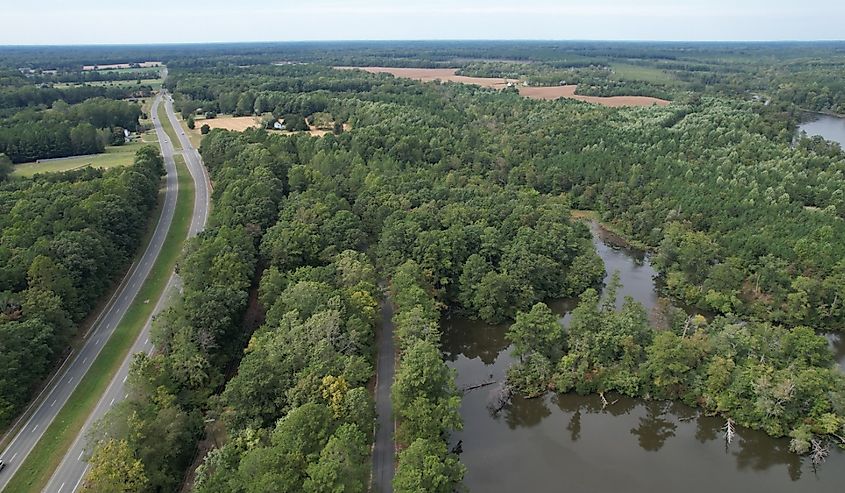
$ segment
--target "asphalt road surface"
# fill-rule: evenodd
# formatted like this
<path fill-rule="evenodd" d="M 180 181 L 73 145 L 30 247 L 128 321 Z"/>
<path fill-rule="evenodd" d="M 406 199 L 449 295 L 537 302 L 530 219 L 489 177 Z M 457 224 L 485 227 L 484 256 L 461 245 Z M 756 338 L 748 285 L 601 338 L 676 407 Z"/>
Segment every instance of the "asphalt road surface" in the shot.
<path fill-rule="evenodd" d="M 100 316 L 95 322 L 81 349 L 69 358 L 48 384 L 26 422 L 0 457 L 8 465 L 0 474 L 0 491 L 4 488 L 73 392 L 121 320 L 138 293 L 161 249 L 173 218 L 178 190 L 173 146 L 158 119 L 157 111 L 159 104 L 164 104 L 168 116 L 181 142 L 184 157 L 195 185 L 195 202 L 189 235 L 196 235 L 205 225 L 209 207 L 209 183 L 205 169 L 198 154 L 182 131 L 167 95 L 158 95 L 153 105 L 151 115 L 160 144 L 167 172 L 165 190 L 165 200 L 160 218 L 149 244 L 142 257 L 131 269 Z M 149 320 L 122 365 L 48 484 L 44 491 L 64 493 L 77 491 L 87 469 L 85 445 L 85 437 L 92 424 L 117 402 L 125 397 L 124 384 L 133 353 L 153 350 L 149 340 Z M 178 279 L 172 275 L 161 299 L 157 301 L 154 313 L 158 313 L 166 304 L 166 300 L 178 283 Z"/>
<path fill-rule="evenodd" d="M 392 415 L 391 388 L 394 379 L 395 361 L 395 355 L 392 318 L 393 308 L 389 298 L 381 303 L 381 314 L 382 318 L 377 338 L 378 353 L 377 368 L 377 382 L 375 392 L 377 419 L 375 439 L 373 450 L 372 476 L 373 484 L 371 491 L 382 493 L 393 493 L 392 482 L 394 474 L 394 457 L 395 453 L 394 438 L 394 420 Z"/>

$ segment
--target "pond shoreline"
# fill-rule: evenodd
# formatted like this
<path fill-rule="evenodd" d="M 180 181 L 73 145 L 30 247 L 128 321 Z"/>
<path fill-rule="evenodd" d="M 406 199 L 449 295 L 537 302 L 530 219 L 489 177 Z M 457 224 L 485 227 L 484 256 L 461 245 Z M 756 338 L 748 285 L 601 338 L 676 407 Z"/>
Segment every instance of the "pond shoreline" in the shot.
<path fill-rule="evenodd" d="M 592 221 L 600 228 L 611 235 L 615 236 L 614 244 L 621 247 L 639 250 L 650 253 L 655 253 L 657 249 L 646 244 L 638 240 L 632 238 L 624 233 L 617 227 L 609 223 L 603 222 L 600 218 L 598 211 L 582 209 L 571 209 L 571 214 L 574 219 L 581 221 Z"/>
<path fill-rule="evenodd" d="M 548 393 L 535 398 L 514 397 L 511 406 L 494 415 L 486 408 L 496 386 L 466 392 L 460 406 L 465 428 L 452 435 L 453 444 L 462 441 L 461 461 L 468 467 L 464 483 L 470 490 L 494 493 L 519 490 L 544 491 L 565 479 L 567 491 L 621 490 L 632 493 L 684 491 L 702 493 L 715 489 L 784 492 L 803 490 L 825 492 L 839 491 L 845 479 L 845 468 L 840 467 L 845 456 L 841 450 L 833 449 L 827 463 L 815 471 L 805 459 L 789 451 L 789 439 L 770 437 L 761 431 L 737 427 L 737 437 L 730 445 L 724 441 L 724 419 L 674 401 L 635 399 L 608 392 L 606 407 L 597 393 L 588 395 Z M 493 326 L 455 316 L 443 319 L 443 357 L 457 373 L 457 386 L 464 389 L 484 381 L 504 381 L 513 359 L 510 344 L 506 338 L 507 324 Z M 601 234 L 606 229 L 594 221 L 591 226 L 595 248 L 605 264 L 605 283 L 613 271 L 619 270 L 622 282 L 616 303 L 627 295 L 651 309 L 659 300 L 648 255 L 622 245 L 607 244 L 615 237 Z M 566 323 L 576 300 L 548 302 L 553 311 Z M 594 219 L 593 211 L 581 211 L 580 219 Z"/>

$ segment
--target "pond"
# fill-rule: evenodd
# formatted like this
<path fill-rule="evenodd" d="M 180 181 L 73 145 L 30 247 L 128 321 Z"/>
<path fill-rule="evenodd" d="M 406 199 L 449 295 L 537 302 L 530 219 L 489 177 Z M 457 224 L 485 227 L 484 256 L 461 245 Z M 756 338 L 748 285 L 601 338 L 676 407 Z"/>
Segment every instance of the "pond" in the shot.
<path fill-rule="evenodd" d="M 820 136 L 828 140 L 837 142 L 845 149 L 845 118 L 821 114 L 811 113 L 805 122 L 799 125 L 798 132 L 804 131 L 810 136 Z"/>
<path fill-rule="evenodd" d="M 771 493 L 800 491 L 841 492 L 845 479 L 845 455 L 836 449 L 817 472 L 809 463 L 788 451 L 788 439 L 773 439 L 758 431 L 739 429 L 734 443 L 727 445 L 722 434 L 723 419 L 703 416 L 696 410 L 678 403 L 645 401 L 608 395 L 611 404 L 603 409 L 599 396 L 554 395 L 528 400 L 516 397 L 511 406 L 495 417 L 486 409 L 492 386 L 470 391 L 463 396 L 461 411 L 465 428 L 452 437 L 453 444 L 462 441 L 462 461 L 467 467 L 465 486 L 475 492 L 550 491 L 589 492 L 605 491 L 658 492 L 766 491 Z M 443 351 L 449 365 L 457 370 L 457 386 L 461 388 L 491 380 L 502 380 L 513 361 L 505 334 L 507 327 L 454 318 L 444 321 Z M 617 294 L 617 305 L 628 295 L 652 309 L 658 299 L 653 280 L 655 272 L 646 253 L 618 246 L 617 238 L 592 223 L 593 241 L 608 273 L 619 272 L 623 287 Z M 565 320 L 575 303 L 572 299 L 549 304 Z"/>

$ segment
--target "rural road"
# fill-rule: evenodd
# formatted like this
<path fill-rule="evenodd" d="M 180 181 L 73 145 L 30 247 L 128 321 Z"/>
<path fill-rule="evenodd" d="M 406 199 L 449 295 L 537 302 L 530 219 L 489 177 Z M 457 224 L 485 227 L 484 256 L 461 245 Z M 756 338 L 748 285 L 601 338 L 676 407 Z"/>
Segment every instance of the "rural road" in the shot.
<path fill-rule="evenodd" d="M 377 382 L 375 392 L 377 420 L 373 456 L 372 470 L 373 486 L 370 491 L 381 493 L 393 493 L 392 481 L 394 474 L 394 457 L 395 453 L 394 438 L 394 421 L 392 413 L 391 388 L 394 379 L 395 357 L 393 326 L 393 307 L 386 294 L 385 299 L 381 304 L 381 314 L 382 318 L 377 337 L 378 354 L 377 369 Z"/>
<path fill-rule="evenodd" d="M 179 278 L 172 273 L 169 281 L 154 309 L 152 316 L 146 323 L 119 370 L 83 427 L 48 483 L 44 491 L 48 493 L 72 493 L 77 490 L 88 469 L 87 459 L 91 452 L 87 448 L 87 435 L 93 424 L 105 415 L 112 406 L 127 396 L 125 383 L 134 354 L 144 352 L 149 354 L 154 349 L 149 339 L 152 318 L 166 307 L 171 295 L 179 289 Z M 192 146 L 188 138 L 183 134 L 168 95 L 158 96 L 151 110 L 151 115 L 164 158 L 168 169 L 175 169 L 173 144 L 168 137 L 158 119 L 158 105 L 164 104 L 168 118 L 180 141 L 184 158 L 195 186 L 195 196 L 192 216 L 188 237 L 193 237 L 203 229 L 207 220 L 209 205 L 208 181 L 205 168 L 198 153 Z"/>
<path fill-rule="evenodd" d="M 181 130 L 167 96 L 158 95 L 154 104 L 151 116 L 158 136 L 167 171 L 164 203 L 160 217 L 150 241 L 140 260 L 132 268 L 94 324 L 81 349 L 70 357 L 47 385 L 41 398 L 25 424 L 0 456 L 8 465 L 0 475 L 0 491 L 3 490 L 80 382 L 123 317 L 140 290 L 160 252 L 173 218 L 178 190 L 178 184 L 172 146 L 158 119 L 157 109 L 163 100 L 169 118 L 182 144 L 183 154 L 195 184 L 196 194 L 190 233 L 195 234 L 204 227 L 208 213 L 208 179 L 200 157 Z M 149 352 L 152 348 L 149 342 L 149 323 L 147 323 L 120 369 L 52 478 L 45 491 L 63 493 L 76 491 L 87 468 L 82 452 L 84 436 L 91 424 L 104 414 L 106 410 L 125 395 L 123 385 L 132 353 L 143 351 Z M 176 279 L 172 277 L 164 293 L 171 293 Z M 163 304 L 160 299 L 155 310 L 161 309 Z"/>

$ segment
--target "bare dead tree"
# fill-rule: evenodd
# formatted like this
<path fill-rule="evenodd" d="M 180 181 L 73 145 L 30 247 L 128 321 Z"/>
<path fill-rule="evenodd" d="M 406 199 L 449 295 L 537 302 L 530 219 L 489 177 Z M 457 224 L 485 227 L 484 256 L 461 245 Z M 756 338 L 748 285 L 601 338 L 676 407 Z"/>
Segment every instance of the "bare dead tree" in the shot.
<path fill-rule="evenodd" d="M 494 416 L 511 404 L 513 393 L 512 387 L 504 380 L 491 394 L 487 404 L 488 409 Z"/>
<path fill-rule="evenodd" d="M 821 439 L 812 438 L 810 442 L 811 444 L 811 448 L 810 455 L 813 466 L 815 467 L 819 466 L 824 463 L 829 454 L 829 446 L 826 441 L 822 441 Z"/>
<path fill-rule="evenodd" d="M 615 399 L 614 401 L 610 402 L 605 398 L 604 392 L 600 392 L 599 395 L 602 402 L 602 410 L 604 410 L 607 406 L 612 405 L 619 401 L 619 399 Z"/>
<path fill-rule="evenodd" d="M 723 429 L 725 433 L 726 444 L 731 444 L 736 434 L 735 429 L 735 425 L 734 421 L 730 418 L 728 418 L 726 423 Z"/>

